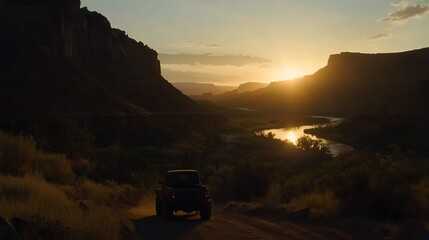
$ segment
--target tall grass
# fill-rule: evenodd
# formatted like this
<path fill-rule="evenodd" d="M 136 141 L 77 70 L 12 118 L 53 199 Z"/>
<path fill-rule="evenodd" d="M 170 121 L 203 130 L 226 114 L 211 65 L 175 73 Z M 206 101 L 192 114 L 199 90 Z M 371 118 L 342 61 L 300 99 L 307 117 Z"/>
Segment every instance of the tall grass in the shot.
<path fill-rule="evenodd" d="M 25 171 L 25 166 L 28 161 L 36 158 L 37 152 L 35 144 L 32 138 L 23 136 L 11 136 L 0 131 L 0 172 L 4 174 L 22 175 Z"/>
<path fill-rule="evenodd" d="M 429 178 L 427 175 L 426 177 L 422 179 L 416 184 L 412 186 L 411 187 L 411 196 L 409 196 L 413 199 L 414 205 L 413 203 L 410 207 L 410 211 L 414 213 L 417 216 L 424 218 L 429 216 Z"/>
<path fill-rule="evenodd" d="M 112 193 L 112 190 L 106 187 L 98 191 L 98 194 L 95 199 L 88 198 L 85 204 L 85 208 L 82 208 L 81 202 L 74 201 L 68 197 L 66 193 L 60 186 L 47 182 L 43 179 L 31 176 L 20 177 L 8 176 L 0 176 L 0 211 L 3 217 L 10 219 L 14 217 L 18 217 L 30 222 L 41 219 L 47 222 L 58 222 L 65 228 L 72 229 L 77 235 L 83 239 L 120 239 L 119 233 L 123 225 L 132 228 L 131 223 L 123 212 L 109 206 L 101 203 L 100 199 Z"/>
<path fill-rule="evenodd" d="M 0 173 L 8 175 L 17 175 L 22 176 L 26 174 L 40 174 L 47 180 L 51 182 L 64 184 L 73 182 L 75 177 L 74 173 L 72 169 L 70 160 L 65 155 L 41 152 L 36 149 L 36 144 L 33 138 L 26 136 L 13 136 L 0 132 Z"/>
<path fill-rule="evenodd" d="M 130 230 L 134 227 L 121 207 L 135 201 L 137 190 L 130 185 L 120 185 L 114 182 L 97 183 L 83 178 L 76 178 L 72 168 L 72 162 L 63 154 L 56 154 L 43 152 L 36 149 L 36 144 L 33 138 L 25 136 L 13 136 L 0 132 L 0 215 L 9 220 L 16 217 L 23 219 L 33 225 L 40 228 L 49 235 L 54 233 L 58 228 L 68 230 L 61 232 L 59 238 L 86 239 L 120 239 L 121 230 L 124 226 Z"/>
<path fill-rule="evenodd" d="M 79 202 L 89 203 L 93 205 L 104 205 L 109 206 L 112 208 L 120 208 L 124 206 L 132 205 L 138 201 L 139 192 L 133 187 L 129 185 L 119 184 L 112 181 L 109 181 L 102 184 L 87 180 L 84 180 L 75 185 L 62 186 L 62 188 L 68 197 L 73 200 Z"/>
<path fill-rule="evenodd" d="M 332 191 L 327 191 L 323 192 L 313 192 L 306 194 L 304 194 L 292 199 L 287 206 L 288 208 L 292 210 L 309 209 L 313 218 L 319 218 L 334 217 L 338 214 L 339 210 L 339 200 Z"/>

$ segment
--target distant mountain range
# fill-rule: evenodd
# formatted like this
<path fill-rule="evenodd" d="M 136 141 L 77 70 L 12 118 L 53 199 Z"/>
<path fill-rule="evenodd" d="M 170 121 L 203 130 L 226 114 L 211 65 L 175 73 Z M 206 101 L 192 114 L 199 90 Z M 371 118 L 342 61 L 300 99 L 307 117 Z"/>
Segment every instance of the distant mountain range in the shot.
<path fill-rule="evenodd" d="M 98 115 L 102 114 L 117 115 L 144 115 L 150 113 L 193 112 L 202 111 L 198 105 L 174 87 L 161 76 L 160 64 L 157 58 L 157 52 L 147 46 L 128 37 L 124 31 L 112 29 L 108 20 L 100 14 L 80 7 L 80 0 L 2 0 L 0 6 L 0 117 L 5 118 L 59 115 Z"/>
<path fill-rule="evenodd" d="M 219 95 L 231 92 L 236 93 L 241 93 L 249 91 L 252 91 L 266 87 L 268 84 L 264 83 L 254 82 L 249 82 L 241 84 L 237 87 L 238 86 L 221 86 L 210 83 L 204 83 L 182 82 L 172 82 L 173 87 L 174 86 L 187 96 L 192 96 L 198 99 L 210 98 L 213 95 Z M 204 96 L 198 96 L 202 94 Z"/>
<path fill-rule="evenodd" d="M 235 89 L 238 87 L 232 86 L 220 86 L 210 83 L 203 83 L 183 82 L 172 82 L 170 83 L 184 94 L 188 96 L 198 95 L 205 94 L 221 94 Z"/>
<path fill-rule="evenodd" d="M 254 91 L 267 87 L 268 85 L 267 83 L 253 82 L 248 82 L 246 83 L 240 84 L 236 90 L 236 93 L 242 93 Z"/>
<path fill-rule="evenodd" d="M 289 81 L 274 82 L 265 88 L 254 91 L 237 94 L 227 94 L 211 99 L 215 103 L 225 106 L 246 108 L 297 114 L 312 114 L 342 116 L 355 116 L 363 114 L 429 114 L 428 102 L 429 84 L 429 48 L 397 53 L 369 54 L 347 52 L 330 56 L 327 66 L 319 70 L 315 74 L 298 79 Z"/>

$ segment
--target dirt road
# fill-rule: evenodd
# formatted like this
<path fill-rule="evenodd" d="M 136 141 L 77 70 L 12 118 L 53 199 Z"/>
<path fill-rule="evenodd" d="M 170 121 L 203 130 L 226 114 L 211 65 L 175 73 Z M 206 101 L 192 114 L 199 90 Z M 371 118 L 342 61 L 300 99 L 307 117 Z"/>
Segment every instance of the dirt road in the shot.
<path fill-rule="evenodd" d="M 237 214 L 218 210 L 214 212 L 211 220 L 207 221 L 201 221 L 198 214 L 190 214 L 180 213 L 168 222 L 154 216 L 153 210 L 140 208 L 140 211 L 133 211 L 141 216 L 135 215 L 135 220 L 136 228 L 140 236 L 145 240 L 159 239 L 198 240 L 215 240 L 219 239 L 228 240 L 241 240 L 250 239 L 273 240 L 277 239 L 300 240 L 309 240 L 356 239 L 336 229 L 322 227 L 303 224 L 292 223 L 284 220 L 251 217 L 246 215 Z"/>

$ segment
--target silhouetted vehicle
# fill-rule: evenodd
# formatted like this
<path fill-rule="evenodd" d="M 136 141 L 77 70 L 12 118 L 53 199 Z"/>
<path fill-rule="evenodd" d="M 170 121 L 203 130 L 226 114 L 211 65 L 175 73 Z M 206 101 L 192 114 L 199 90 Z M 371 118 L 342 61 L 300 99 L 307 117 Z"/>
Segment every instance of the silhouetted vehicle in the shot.
<path fill-rule="evenodd" d="M 166 219 L 171 218 L 174 214 L 172 213 L 180 210 L 189 213 L 195 211 L 199 211 L 202 220 L 207 220 L 211 218 L 211 210 L 212 206 L 208 188 L 201 184 L 198 171 L 194 170 L 172 170 L 167 172 L 163 180 L 161 179 L 159 183 L 163 186 L 156 189 L 156 212 L 157 216 L 162 216 Z"/>

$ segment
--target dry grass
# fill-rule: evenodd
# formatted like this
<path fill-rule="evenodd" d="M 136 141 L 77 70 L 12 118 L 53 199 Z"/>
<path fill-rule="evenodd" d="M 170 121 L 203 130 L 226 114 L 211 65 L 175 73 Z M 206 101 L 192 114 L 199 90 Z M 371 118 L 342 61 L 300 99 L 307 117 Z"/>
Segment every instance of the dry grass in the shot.
<path fill-rule="evenodd" d="M 133 226 L 126 213 L 121 207 L 135 201 L 136 189 L 127 185 L 119 185 L 114 182 L 98 183 L 89 180 L 76 178 L 71 166 L 71 161 L 64 154 L 55 154 L 38 151 L 34 139 L 26 136 L 13 136 L 0 132 L 0 210 L 1 216 L 9 220 L 15 217 L 23 219 L 30 223 L 39 224 L 43 222 L 43 227 L 55 231 L 57 227 L 67 229 L 68 233 L 73 234 L 72 238 L 85 239 L 120 239 L 120 233 L 122 228 L 133 229 Z"/>
<path fill-rule="evenodd" d="M 414 211 L 416 215 L 420 215 L 422 217 L 428 216 L 429 212 L 429 177 L 425 177 L 417 184 L 413 185 L 411 188 L 411 196 L 414 200 L 413 204 L 409 207 Z"/>
<path fill-rule="evenodd" d="M 281 204 L 282 202 L 281 186 L 278 184 L 272 184 L 269 188 L 269 189 L 266 195 L 263 199 L 261 199 L 262 204 L 269 206 L 276 206 Z"/>
<path fill-rule="evenodd" d="M 66 194 L 69 198 L 75 201 L 80 202 L 90 203 L 96 205 L 107 205 L 113 208 L 120 208 L 124 205 L 128 205 L 138 200 L 134 199 L 137 194 L 138 197 L 139 193 L 134 187 L 129 185 L 119 184 L 110 181 L 103 184 L 94 182 L 89 180 L 81 180 L 78 184 L 71 186 L 72 185 L 62 187 Z"/>
<path fill-rule="evenodd" d="M 0 211 L 5 219 L 10 219 L 14 217 L 18 217 L 30 222 L 35 216 L 46 220 L 49 222 L 54 222 L 58 221 L 65 227 L 73 230 L 83 239 L 119 239 L 120 228 L 125 225 L 129 228 L 133 227 L 124 212 L 118 211 L 111 207 L 97 202 L 97 199 L 93 200 L 89 199 L 85 204 L 85 208 L 80 207 L 78 202 L 71 200 L 62 189 L 62 187 L 47 182 L 43 179 L 36 177 L 28 176 L 24 177 L 0 176 Z M 107 191 L 108 187 L 104 187 L 102 191 Z M 98 193 L 98 198 L 105 194 Z M 108 194 L 115 189 L 109 189 Z"/>
<path fill-rule="evenodd" d="M 293 198 L 288 204 L 282 203 L 280 186 L 276 185 L 272 185 L 266 197 L 250 203 L 231 202 L 227 205 L 226 209 L 230 211 L 245 213 L 281 216 L 285 217 L 305 219 L 309 218 L 314 219 L 320 219 L 333 218 L 337 217 L 339 210 L 339 201 L 331 191 L 321 192 L 315 192 L 308 194 L 302 195 L 296 198 Z M 309 210 L 307 215 L 301 215 L 308 211 L 305 210 Z"/>
<path fill-rule="evenodd" d="M 339 202 L 334 193 L 330 191 L 324 192 L 314 192 L 307 194 L 305 194 L 291 200 L 287 207 L 292 210 L 307 209 L 311 209 L 311 215 L 313 218 L 326 217 L 335 217 L 339 210 L 338 208 Z"/>
<path fill-rule="evenodd" d="M 36 149 L 36 144 L 33 138 L 25 136 L 13 136 L 0 132 L 0 173 L 7 175 L 11 175 L 40 174 L 47 180 L 51 182 L 64 184 L 73 183 L 75 176 L 72 169 L 70 161 L 62 154 L 56 154 L 41 152 Z"/>

